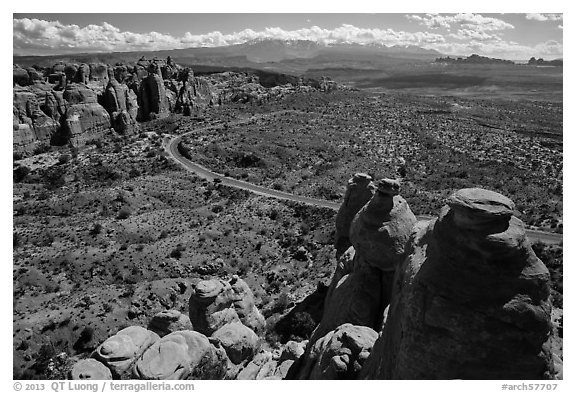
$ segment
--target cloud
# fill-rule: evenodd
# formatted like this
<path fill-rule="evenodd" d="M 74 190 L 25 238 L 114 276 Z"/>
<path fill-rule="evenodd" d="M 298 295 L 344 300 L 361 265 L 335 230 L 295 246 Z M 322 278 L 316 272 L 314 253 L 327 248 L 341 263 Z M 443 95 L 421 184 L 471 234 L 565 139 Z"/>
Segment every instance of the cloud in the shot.
<path fill-rule="evenodd" d="M 469 30 L 472 30 L 480 32 L 513 29 L 513 25 L 497 18 L 483 16 L 479 14 L 467 13 L 461 13 L 452 15 L 426 14 L 425 16 L 415 15 L 407 15 L 407 19 L 415 21 L 422 25 L 432 29 L 444 28 L 449 30 L 455 26 Z"/>
<path fill-rule="evenodd" d="M 475 53 L 486 56 L 516 59 L 528 59 L 533 56 L 546 58 L 562 56 L 562 42 L 548 41 L 531 47 L 504 40 L 501 30 L 515 27 L 503 21 L 474 14 L 458 14 L 445 16 L 433 14 L 425 15 L 408 15 L 409 19 L 427 26 L 449 26 L 450 30 L 441 35 L 435 30 L 413 32 L 399 31 L 388 28 L 363 28 L 348 24 L 329 29 L 314 26 L 293 30 L 285 30 L 279 27 L 268 27 L 258 31 L 247 29 L 229 34 L 218 31 L 195 35 L 188 32 L 179 37 L 158 32 L 138 33 L 122 30 L 108 23 L 82 27 L 73 24 L 65 25 L 59 22 L 25 18 L 13 20 L 13 49 L 15 55 L 43 55 L 85 52 L 142 51 L 196 47 L 213 47 L 243 43 L 252 40 L 269 38 L 287 40 L 310 40 L 325 44 L 336 43 L 380 44 L 389 46 L 394 45 L 414 45 L 429 49 L 434 49 L 444 54 L 465 56 Z"/>
<path fill-rule="evenodd" d="M 331 29 L 325 29 L 315 26 L 288 31 L 278 27 L 268 27 L 260 31 L 247 29 L 229 34 L 223 34 L 218 31 L 198 35 L 194 35 L 188 32 L 180 37 L 155 32 L 145 33 L 135 33 L 121 30 L 105 22 L 100 25 L 89 25 L 83 28 L 73 24 L 65 25 L 57 21 L 22 18 L 13 20 L 13 46 L 15 54 L 47 54 L 85 51 L 92 52 L 153 50 L 195 47 L 212 47 L 244 43 L 251 40 L 269 38 L 287 40 L 313 40 L 324 44 L 342 42 L 365 44 L 376 43 L 388 45 L 416 45 L 443 42 L 444 38 L 442 35 L 426 32 L 411 33 L 389 29 L 375 29 L 361 28 L 347 24 Z"/>
<path fill-rule="evenodd" d="M 547 13 L 529 13 L 525 15 L 527 20 L 544 21 L 558 21 L 563 20 L 563 14 Z"/>

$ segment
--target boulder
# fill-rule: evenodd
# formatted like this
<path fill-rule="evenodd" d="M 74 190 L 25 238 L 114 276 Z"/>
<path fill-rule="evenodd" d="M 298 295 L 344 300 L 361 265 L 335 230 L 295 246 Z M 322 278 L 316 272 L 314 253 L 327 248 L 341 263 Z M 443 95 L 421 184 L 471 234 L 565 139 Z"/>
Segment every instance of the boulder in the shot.
<path fill-rule="evenodd" d="M 256 380 L 260 372 L 264 368 L 269 368 L 268 363 L 276 363 L 272 358 L 272 353 L 268 351 L 262 351 L 257 354 L 254 357 L 238 374 L 235 379 L 242 380 Z"/>
<path fill-rule="evenodd" d="M 225 350 L 228 357 L 232 363 L 237 365 L 253 358 L 259 349 L 260 343 L 258 336 L 249 328 L 244 325 L 240 322 L 233 322 L 223 326 L 215 332 L 213 333 L 212 337 L 218 339 Z"/>
<path fill-rule="evenodd" d="M 230 322 L 239 321 L 257 333 L 263 333 L 265 328 L 265 321 L 260 311 L 256 308 L 253 294 L 245 281 L 234 275 L 229 282 L 221 279 L 204 280 L 199 282 L 194 289 L 189 302 L 189 315 L 194 329 L 209 336 L 221 327 Z"/>
<path fill-rule="evenodd" d="M 223 349 L 214 347 L 206 336 L 200 333 L 189 330 L 184 330 L 170 333 L 157 341 L 145 351 L 143 355 L 138 359 L 133 369 L 133 377 L 139 379 L 161 380 L 170 379 L 186 380 L 194 377 L 208 379 L 212 376 L 222 376 L 225 371 L 227 359 Z"/>
<path fill-rule="evenodd" d="M 165 310 L 154 315 L 148 325 L 148 329 L 155 332 L 161 337 L 176 331 L 185 330 L 193 330 L 192 325 L 188 317 L 176 310 Z"/>
<path fill-rule="evenodd" d="M 338 211 L 336 218 L 336 231 L 335 238 L 336 258 L 338 259 L 341 254 L 351 246 L 349 235 L 351 223 L 357 213 L 373 196 L 375 192 L 374 184 L 372 182 L 373 178 L 369 175 L 362 173 L 356 173 L 349 179 L 343 201 Z"/>
<path fill-rule="evenodd" d="M 512 215 L 514 205 L 509 199 L 497 193 L 476 188 L 457 191 L 448 200 L 439 217 L 429 223 L 417 226 L 406 248 L 406 257 L 399 267 L 395 278 L 392 300 L 384 329 L 362 371 L 361 378 L 372 379 L 534 379 L 550 378 L 553 373 L 553 363 L 548 341 L 551 327 L 550 276 L 546 267 L 536 256 L 526 235 L 523 223 Z"/>
<path fill-rule="evenodd" d="M 150 346 L 160 339 L 157 334 L 139 326 L 131 326 L 121 330 L 115 335 L 109 338 L 96 349 L 92 356 L 101 362 L 111 370 L 112 374 L 115 378 L 127 378 L 132 367 L 136 361 L 144 352 Z"/>
<path fill-rule="evenodd" d="M 373 329 L 363 326 L 356 326 L 347 323 L 340 326 L 334 330 L 329 332 L 315 343 L 300 372 L 297 378 L 315 380 L 356 379 L 370 353 L 378 335 Z"/>
<path fill-rule="evenodd" d="M 357 214 L 352 222 L 350 230 L 350 240 L 362 262 L 386 272 L 394 272 L 395 268 L 401 261 L 405 245 L 417 220 L 407 203 L 399 194 L 400 185 L 398 181 L 383 178 L 376 183 L 376 193 L 372 198 Z"/>
<path fill-rule="evenodd" d="M 213 279 L 199 281 L 193 289 L 189 302 L 189 317 L 195 331 L 197 331 L 208 336 L 212 335 L 218 329 L 228 323 L 240 320 L 232 302 L 233 294 L 231 286 L 227 281 L 220 279 Z"/>
<path fill-rule="evenodd" d="M 70 373 L 70 378 L 73 380 L 112 380 L 112 374 L 109 368 L 96 359 L 89 358 L 81 360 L 74 365 Z"/>

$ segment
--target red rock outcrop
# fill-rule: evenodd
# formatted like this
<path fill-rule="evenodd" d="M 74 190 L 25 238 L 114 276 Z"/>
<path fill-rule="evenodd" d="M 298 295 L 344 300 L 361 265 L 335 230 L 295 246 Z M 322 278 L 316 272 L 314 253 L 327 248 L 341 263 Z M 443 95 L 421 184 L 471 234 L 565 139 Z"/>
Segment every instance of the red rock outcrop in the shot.
<path fill-rule="evenodd" d="M 475 188 L 459 190 L 449 198 L 439 217 L 426 225 L 419 226 L 408 243 L 405 258 L 398 270 L 395 279 L 392 301 L 385 327 L 362 371 L 362 378 L 371 379 L 534 379 L 549 378 L 552 374 L 553 364 L 547 342 L 550 332 L 550 278 L 548 270 L 533 252 L 521 221 L 512 216 L 514 205 L 509 199 L 495 192 Z"/>

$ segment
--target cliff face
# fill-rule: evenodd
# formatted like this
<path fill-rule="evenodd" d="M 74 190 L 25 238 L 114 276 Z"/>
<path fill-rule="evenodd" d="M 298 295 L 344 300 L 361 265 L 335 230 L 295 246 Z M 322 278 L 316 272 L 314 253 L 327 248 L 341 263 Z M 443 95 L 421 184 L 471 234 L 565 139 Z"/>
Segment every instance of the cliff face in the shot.
<path fill-rule="evenodd" d="M 453 194 L 437 219 L 417 229 L 408 243 L 405 259 L 397 271 L 388 318 L 381 337 L 376 343 L 362 373 L 363 378 L 372 379 L 541 379 L 553 376 L 553 366 L 547 342 L 550 331 L 550 277 L 548 271 L 532 250 L 521 221 L 512 216 L 513 202 L 502 195 L 482 189 L 464 189 Z"/>

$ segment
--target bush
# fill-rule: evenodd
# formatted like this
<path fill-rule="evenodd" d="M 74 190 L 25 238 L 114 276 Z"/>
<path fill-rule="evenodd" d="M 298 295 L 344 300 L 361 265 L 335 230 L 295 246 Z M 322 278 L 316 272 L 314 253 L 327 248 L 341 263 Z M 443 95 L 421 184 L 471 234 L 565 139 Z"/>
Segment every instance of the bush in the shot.
<path fill-rule="evenodd" d="M 48 145 L 44 144 L 40 144 L 36 146 L 33 152 L 34 155 L 45 153 L 49 151 L 50 151 L 51 147 Z"/>
<path fill-rule="evenodd" d="M 121 208 L 118 214 L 117 218 L 120 219 L 125 219 L 129 217 L 131 213 L 129 209 L 130 208 L 124 207 L 122 208 Z"/>
<path fill-rule="evenodd" d="M 13 172 L 13 180 L 16 184 L 20 182 L 30 173 L 30 169 L 28 167 L 20 165 Z"/>
<path fill-rule="evenodd" d="M 90 231 L 90 235 L 95 236 L 101 233 L 102 227 L 103 226 L 99 223 L 95 223 L 93 227 Z"/>
<path fill-rule="evenodd" d="M 61 154 L 58 159 L 58 163 L 61 165 L 65 164 L 69 162 L 71 158 L 71 155 L 69 154 Z"/>

